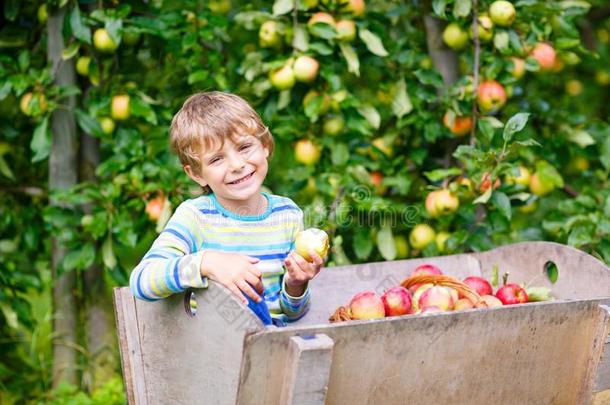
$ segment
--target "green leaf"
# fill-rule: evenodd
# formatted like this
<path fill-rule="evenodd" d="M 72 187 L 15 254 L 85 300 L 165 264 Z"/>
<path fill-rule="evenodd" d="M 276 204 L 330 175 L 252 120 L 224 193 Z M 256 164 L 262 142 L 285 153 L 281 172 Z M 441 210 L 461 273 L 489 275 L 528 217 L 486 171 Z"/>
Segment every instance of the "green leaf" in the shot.
<path fill-rule="evenodd" d="M 600 161 L 606 170 L 610 170 L 610 136 L 606 136 L 604 143 L 600 145 Z"/>
<path fill-rule="evenodd" d="M 560 38 L 555 41 L 555 45 L 557 49 L 562 49 L 562 50 L 574 48 L 580 44 L 580 39 L 574 38 Z"/>
<path fill-rule="evenodd" d="M 492 275 L 490 283 L 491 281 L 492 286 L 497 287 L 498 287 L 499 283 L 499 269 L 497 265 L 494 265 L 492 268 Z"/>
<path fill-rule="evenodd" d="M 111 38 L 115 43 L 115 44 L 119 45 L 121 41 L 121 35 L 120 35 L 122 28 L 122 20 L 118 19 L 110 18 L 105 20 L 105 28 L 108 32 L 108 33 Z"/>
<path fill-rule="evenodd" d="M 496 33 L 493 38 L 493 42 L 496 49 L 498 49 L 501 53 L 505 53 L 509 51 L 509 44 L 510 40 L 509 35 L 508 33 L 504 31 L 499 31 L 501 32 L 496 32 Z"/>
<path fill-rule="evenodd" d="M 15 179 L 14 175 L 3 156 L 0 155 L 0 173 L 1 173 L 6 177 L 12 180 L 16 180 Z"/>
<path fill-rule="evenodd" d="M 110 233 L 102 245 L 102 259 L 105 266 L 111 269 L 117 266 L 117 260 L 115 255 L 113 251 L 113 242 Z"/>
<path fill-rule="evenodd" d="M 606 199 L 605 205 L 604 208 L 604 215 L 608 218 L 610 218 L 610 194 Z"/>
<path fill-rule="evenodd" d="M 578 145 L 582 148 L 585 148 L 596 143 L 595 139 L 584 129 L 578 130 L 569 130 L 567 136 L 568 140 Z"/>
<path fill-rule="evenodd" d="M 429 180 L 433 182 L 437 182 L 442 180 L 448 177 L 457 176 L 462 173 L 461 169 L 457 168 L 451 168 L 447 169 L 438 169 L 430 171 L 424 172 L 424 174 Z"/>
<path fill-rule="evenodd" d="M 453 14 L 455 18 L 464 18 L 469 16 L 471 12 L 472 1 L 470 0 L 456 0 L 455 4 L 453 8 Z"/>
<path fill-rule="evenodd" d="M 301 25 L 297 25 L 294 29 L 294 33 L 293 40 L 292 44 L 293 48 L 302 52 L 306 52 L 309 48 L 309 35 L 307 30 Z"/>
<path fill-rule="evenodd" d="M 342 143 L 338 143 L 332 147 L 331 160 L 335 166 L 342 166 L 346 164 L 350 156 L 348 147 Z"/>
<path fill-rule="evenodd" d="M 88 44 L 91 44 L 91 32 L 84 22 L 81 15 L 78 4 L 77 3 L 70 13 L 70 20 L 69 18 L 71 28 L 74 35 L 77 39 Z"/>
<path fill-rule="evenodd" d="M 348 67 L 348 71 L 358 76 L 360 75 L 359 67 L 360 65 L 358 57 L 352 46 L 346 43 L 342 42 L 339 45 L 341 51 L 343 55 L 346 60 Z"/>
<path fill-rule="evenodd" d="M 322 23 L 317 23 L 312 26 L 309 26 L 308 28 L 311 34 L 314 36 L 328 40 L 331 40 L 337 37 L 337 33 L 334 27 L 328 24 Z"/>
<path fill-rule="evenodd" d="M 148 122 L 156 126 L 158 122 L 157 117 L 154 111 L 151 106 L 138 97 L 131 97 L 130 106 L 131 113 L 135 116 L 140 117 L 144 119 Z"/>
<path fill-rule="evenodd" d="M 392 104 L 392 108 L 394 115 L 400 118 L 408 114 L 413 110 L 413 106 L 408 93 L 406 83 L 404 78 L 395 84 L 395 95 Z"/>
<path fill-rule="evenodd" d="M 561 188 L 565 185 L 563 179 L 558 171 L 551 165 L 545 161 L 539 161 L 536 165 L 536 171 L 538 174 L 542 183 L 552 184 L 555 187 Z"/>
<path fill-rule="evenodd" d="M 203 69 L 190 73 L 187 79 L 187 84 L 192 84 L 200 82 L 204 82 L 208 77 L 210 72 L 211 71 Z"/>
<path fill-rule="evenodd" d="M 275 0 L 273 7 L 273 14 L 274 16 L 278 16 L 289 13 L 293 10 L 295 3 L 295 1 L 291 0 Z"/>
<path fill-rule="evenodd" d="M 378 249 L 380 253 L 385 260 L 394 260 L 396 257 L 396 248 L 390 224 L 384 224 L 377 234 L 376 240 Z"/>
<path fill-rule="evenodd" d="M 8 326 L 14 329 L 18 329 L 18 324 L 17 315 L 15 311 L 7 305 L 4 304 L 4 303 L 0 305 L 0 310 L 1 310 L 3 314 Z"/>
<path fill-rule="evenodd" d="M 511 140 L 514 133 L 519 132 L 524 128 L 527 123 L 529 117 L 529 113 L 517 113 L 510 118 L 506 124 L 504 128 L 503 134 L 503 138 L 507 143 Z"/>
<path fill-rule="evenodd" d="M 77 122 L 80 128 L 87 134 L 92 135 L 96 137 L 103 137 L 104 135 L 103 131 L 98 121 L 87 113 L 81 109 L 77 108 L 74 111 Z"/>
<path fill-rule="evenodd" d="M 365 260 L 368 259 L 371 253 L 374 246 L 372 237 L 371 237 L 369 228 L 359 227 L 355 229 L 355 235 L 353 241 L 353 250 L 357 258 L 361 260 Z"/>
<path fill-rule="evenodd" d="M 279 97 L 277 106 L 277 110 L 279 111 L 283 109 L 289 105 L 290 104 L 291 96 L 291 92 L 288 88 L 288 90 L 284 90 L 279 93 Z"/>
<path fill-rule="evenodd" d="M 63 260 L 63 267 L 64 271 L 69 271 L 77 269 L 80 270 L 84 270 L 90 267 L 93 263 L 95 259 L 95 252 L 94 248 L 92 244 L 85 244 L 82 248 L 78 249 L 73 249 L 69 251 L 66 255 Z"/>
<path fill-rule="evenodd" d="M 0 84 L 0 100 L 4 100 L 11 91 L 12 87 L 12 86 L 11 82 L 7 81 L 4 81 L 4 83 Z"/>
<path fill-rule="evenodd" d="M 575 8 L 582 8 L 586 10 L 590 9 L 591 5 L 590 2 L 582 0 L 567 0 L 565 1 L 560 1 L 559 4 L 560 8 L 566 10 L 564 9 Z"/>
<path fill-rule="evenodd" d="M 31 149 L 34 153 L 34 156 L 32 158 L 32 162 L 37 162 L 46 159 L 49 155 L 51 147 L 51 135 L 48 129 L 48 116 L 43 119 L 39 125 L 35 128 L 32 140 L 30 144 Z"/>
<path fill-rule="evenodd" d="M 369 104 L 365 104 L 357 109 L 357 110 L 367 121 L 374 129 L 379 129 L 381 118 L 379 112 L 375 108 L 375 107 Z"/>
<path fill-rule="evenodd" d="M 445 13 L 446 7 L 449 2 L 449 0 L 433 0 L 432 3 L 432 7 L 435 14 L 441 17 L 445 17 Z"/>
<path fill-rule="evenodd" d="M 493 187 L 489 187 L 483 194 L 473 201 L 473 204 L 486 204 L 489 200 L 492 195 L 493 190 Z"/>
<path fill-rule="evenodd" d="M 510 201 L 507 195 L 502 192 L 496 191 L 492 196 L 492 200 L 499 211 L 503 216 L 509 220 L 511 219 L 511 214 L 512 214 Z"/>
<path fill-rule="evenodd" d="M 359 37 L 365 44 L 369 50 L 369 51 L 378 56 L 383 57 L 388 56 L 388 53 L 384 47 L 381 39 L 377 35 L 366 29 L 359 29 Z"/>
<path fill-rule="evenodd" d="M 553 284 L 557 282 L 558 278 L 558 270 L 557 266 L 554 262 L 550 261 L 545 264 L 545 272 L 549 280 Z"/>

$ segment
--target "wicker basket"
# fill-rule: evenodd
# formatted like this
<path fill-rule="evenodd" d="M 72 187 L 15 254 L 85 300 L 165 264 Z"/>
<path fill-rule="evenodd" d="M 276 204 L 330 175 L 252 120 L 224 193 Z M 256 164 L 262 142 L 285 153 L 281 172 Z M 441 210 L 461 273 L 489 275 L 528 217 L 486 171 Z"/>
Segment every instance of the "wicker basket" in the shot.
<path fill-rule="evenodd" d="M 456 290 L 462 296 L 469 299 L 473 304 L 475 308 L 487 307 L 479 294 L 466 284 L 455 278 L 445 275 L 416 275 L 407 278 L 402 281 L 400 285 L 408 289 L 413 286 L 419 284 L 430 284 L 439 285 L 452 288 Z M 329 321 L 332 323 L 353 320 L 349 306 L 341 306 L 330 316 Z"/>

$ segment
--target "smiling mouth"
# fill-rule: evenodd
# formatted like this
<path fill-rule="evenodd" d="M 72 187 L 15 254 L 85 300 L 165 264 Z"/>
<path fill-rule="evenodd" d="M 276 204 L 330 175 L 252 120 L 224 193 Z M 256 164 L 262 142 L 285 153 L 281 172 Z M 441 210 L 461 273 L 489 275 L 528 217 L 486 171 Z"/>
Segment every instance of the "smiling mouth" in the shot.
<path fill-rule="evenodd" d="M 233 185 L 241 183 L 248 180 L 248 179 L 252 177 L 255 172 L 254 170 L 253 172 L 237 180 L 227 183 Z"/>

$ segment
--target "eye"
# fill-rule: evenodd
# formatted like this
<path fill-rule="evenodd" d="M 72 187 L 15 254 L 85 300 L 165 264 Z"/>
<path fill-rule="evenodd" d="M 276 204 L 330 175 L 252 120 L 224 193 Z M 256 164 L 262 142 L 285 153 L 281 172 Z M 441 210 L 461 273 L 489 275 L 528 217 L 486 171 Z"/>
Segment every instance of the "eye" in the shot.
<path fill-rule="evenodd" d="M 219 156 L 218 156 L 211 158 L 208 162 L 209 166 L 210 165 L 214 164 L 218 162 L 223 158 Z"/>
<path fill-rule="evenodd" d="M 250 149 L 252 146 L 252 144 L 248 143 L 241 145 L 239 149 L 241 151 Z"/>

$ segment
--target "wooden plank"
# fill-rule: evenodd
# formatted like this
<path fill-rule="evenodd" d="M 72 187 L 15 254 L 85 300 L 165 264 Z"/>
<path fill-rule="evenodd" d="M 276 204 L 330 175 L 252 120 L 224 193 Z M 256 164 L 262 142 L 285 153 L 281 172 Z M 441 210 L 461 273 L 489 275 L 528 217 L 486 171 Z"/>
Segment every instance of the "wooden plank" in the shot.
<path fill-rule="evenodd" d="M 604 347 L 600 362 L 598 368 L 597 377 L 594 388 L 594 392 L 599 392 L 607 390 L 610 390 L 610 323 L 607 326 L 606 334 L 604 342 Z M 608 302 L 605 307 L 608 308 Z"/>
<path fill-rule="evenodd" d="M 239 395 L 240 404 L 278 403 L 281 393 L 279 381 L 284 381 L 283 369 L 288 353 L 288 342 L 293 335 L 324 333 L 334 341 L 333 362 L 327 396 L 327 404 L 356 403 L 466 403 L 471 405 L 495 403 L 504 404 L 537 404 L 556 403 L 575 404 L 588 388 L 592 374 L 589 369 L 595 356 L 591 343 L 601 338 L 599 324 L 601 310 L 596 300 L 534 303 L 498 308 L 352 322 L 329 325 L 293 327 L 251 335 L 246 340 Z"/>
<path fill-rule="evenodd" d="M 217 405 L 235 404 L 238 388 L 238 382 L 245 334 L 265 330 L 262 322 L 228 290 L 220 285 L 212 281 L 207 289 L 195 291 L 197 304 L 196 316 L 191 316 L 186 307 L 186 302 L 190 292 L 171 296 L 163 300 L 152 302 L 135 300 L 142 357 L 144 365 L 143 370 L 149 402 L 157 404 L 213 404 Z"/>
<path fill-rule="evenodd" d="M 116 321 L 122 367 L 127 399 L 129 404 L 148 404 L 146 385 L 144 374 L 140 341 L 137 317 L 136 313 L 135 300 L 128 287 L 122 288 L 114 288 L 113 292 Z"/>
<path fill-rule="evenodd" d="M 280 405 L 323 405 L 325 401 L 332 360 L 332 350 L 334 343 L 327 335 L 317 334 L 313 336 L 294 336 L 290 338 L 285 371 L 285 379 L 282 387 Z"/>

